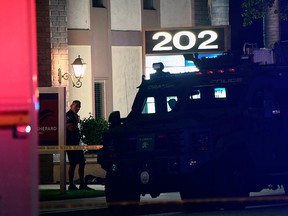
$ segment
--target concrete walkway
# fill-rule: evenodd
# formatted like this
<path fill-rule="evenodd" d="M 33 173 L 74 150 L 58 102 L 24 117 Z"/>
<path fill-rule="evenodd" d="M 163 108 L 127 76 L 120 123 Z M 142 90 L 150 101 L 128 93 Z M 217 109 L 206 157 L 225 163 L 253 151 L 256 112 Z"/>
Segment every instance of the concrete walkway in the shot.
<path fill-rule="evenodd" d="M 101 197 L 90 198 L 72 199 L 64 200 L 46 201 L 40 202 L 40 214 L 52 213 L 63 212 L 73 211 L 94 209 L 107 208 L 106 200 L 105 199 L 105 195 Z M 141 196 L 141 200 L 142 204 L 152 204 L 160 203 L 164 204 L 167 203 L 172 202 L 176 203 L 181 202 L 180 194 L 176 192 L 174 193 L 163 193 L 158 197 L 153 199 L 150 195 Z M 250 193 L 250 197 L 255 197 L 260 196 L 283 195 L 284 193 L 283 187 L 275 191 L 265 189 L 260 192 L 256 193 Z M 38 189 L 60 189 L 60 186 L 55 184 L 56 185 L 40 185 Z M 104 185 L 98 185 L 87 185 L 90 187 L 97 190 L 105 190 Z"/>
<path fill-rule="evenodd" d="M 108 208 L 107 207 L 106 201 L 104 196 L 101 197 L 90 198 L 72 199 L 62 200 L 48 201 L 44 201 L 40 202 L 40 214 L 53 213 L 61 212 L 76 211 L 92 209 Z M 141 202 L 148 204 L 159 203 L 174 202 L 178 202 L 181 200 L 180 195 L 179 193 L 164 193 L 159 196 L 160 197 L 155 198 L 151 198 L 151 196 L 149 195 L 141 196 Z M 60 189 L 60 186 L 56 184 L 52 184 L 54 185 L 39 185 L 39 189 Z M 91 185 L 93 184 L 89 185 L 88 186 L 96 190 L 105 190 L 104 185 Z M 76 185 L 77 187 L 80 185 Z"/>

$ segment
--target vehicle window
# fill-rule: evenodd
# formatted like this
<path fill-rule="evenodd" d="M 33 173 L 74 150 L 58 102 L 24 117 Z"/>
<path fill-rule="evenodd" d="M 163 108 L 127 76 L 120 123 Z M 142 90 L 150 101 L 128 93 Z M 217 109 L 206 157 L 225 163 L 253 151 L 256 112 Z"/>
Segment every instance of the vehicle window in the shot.
<path fill-rule="evenodd" d="M 192 90 L 192 94 L 190 93 L 189 99 L 187 104 L 186 105 L 188 110 L 198 110 L 220 108 L 225 108 L 233 106 L 235 107 L 238 103 L 242 94 L 244 94 L 243 89 L 241 92 L 241 87 L 237 86 L 232 86 L 234 87 L 205 87 L 197 89 Z"/>
<path fill-rule="evenodd" d="M 155 98 L 153 97 L 147 97 L 144 103 L 144 106 L 141 113 L 144 114 L 151 114 L 156 112 L 155 105 Z"/>
<path fill-rule="evenodd" d="M 226 98 L 226 88 L 214 88 L 214 94 L 215 98 Z"/>
<path fill-rule="evenodd" d="M 209 109 L 234 107 L 238 104 L 240 97 L 244 94 L 242 88 L 238 86 L 228 87 L 223 87 L 203 86 L 205 87 L 200 87 L 188 89 L 176 89 L 174 92 L 170 91 L 169 93 L 165 91 L 161 92 L 162 91 L 153 92 L 153 96 L 151 95 L 147 96 L 144 100 L 143 105 L 141 109 L 141 114 L 156 114 L 160 113 L 170 115 L 171 111 L 175 112 L 179 112 L 185 110 L 189 111 L 198 110 L 202 111 Z"/>
<path fill-rule="evenodd" d="M 189 99 L 201 99 L 201 94 L 200 90 L 194 90 L 190 96 Z"/>
<path fill-rule="evenodd" d="M 167 108 L 167 112 L 171 112 L 176 104 L 178 99 L 177 96 L 167 96 L 166 98 Z"/>

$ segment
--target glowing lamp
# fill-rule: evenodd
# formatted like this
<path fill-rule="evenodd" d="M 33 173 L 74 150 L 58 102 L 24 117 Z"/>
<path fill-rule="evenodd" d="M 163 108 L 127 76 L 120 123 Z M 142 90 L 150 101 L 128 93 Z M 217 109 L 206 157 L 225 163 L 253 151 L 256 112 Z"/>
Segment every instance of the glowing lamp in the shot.
<path fill-rule="evenodd" d="M 73 70 L 74 70 L 74 74 L 76 78 L 76 79 L 80 79 L 83 78 L 86 68 L 86 63 L 83 63 L 82 61 L 82 57 L 81 59 L 79 54 L 78 57 L 79 58 L 76 58 L 72 64 Z"/>
<path fill-rule="evenodd" d="M 61 84 L 61 80 L 62 78 L 66 80 L 68 80 L 70 76 L 71 81 L 73 85 L 73 87 L 79 88 L 82 86 L 82 82 L 81 80 L 84 76 L 86 68 L 86 63 L 83 63 L 82 59 L 79 54 L 78 57 L 79 58 L 76 58 L 72 64 L 71 64 L 73 68 L 74 74 L 67 72 L 62 75 L 62 72 L 60 68 L 58 70 L 58 80 L 59 84 Z M 76 79 L 76 81 L 73 80 Z"/>

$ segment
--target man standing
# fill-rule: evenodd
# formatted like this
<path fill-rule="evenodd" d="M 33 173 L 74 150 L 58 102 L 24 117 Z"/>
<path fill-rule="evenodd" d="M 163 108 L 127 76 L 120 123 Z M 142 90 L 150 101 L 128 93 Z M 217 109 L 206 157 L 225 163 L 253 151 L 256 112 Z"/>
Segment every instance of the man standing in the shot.
<path fill-rule="evenodd" d="M 86 184 L 84 178 L 84 170 L 86 162 L 86 160 L 84 154 L 82 150 L 67 150 L 68 158 L 70 164 L 68 173 L 69 177 L 69 185 L 68 189 L 71 190 L 78 190 L 78 189 L 74 183 L 74 175 L 77 164 L 79 165 L 78 174 L 79 172 L 80 184 L 79 189 L 82 190 L 92 190 L 92 188 L 89 188 Z M 78 114 L 77 114 L 79 111 L 81 107 L 81 103 L 79 100 L 74 100 L 71 105 L 69 110 L 66 114 L 66 145 L 69 146 L 79 146 L 80 142 L 80 133 L 78 125 L 80 120 Z"/>

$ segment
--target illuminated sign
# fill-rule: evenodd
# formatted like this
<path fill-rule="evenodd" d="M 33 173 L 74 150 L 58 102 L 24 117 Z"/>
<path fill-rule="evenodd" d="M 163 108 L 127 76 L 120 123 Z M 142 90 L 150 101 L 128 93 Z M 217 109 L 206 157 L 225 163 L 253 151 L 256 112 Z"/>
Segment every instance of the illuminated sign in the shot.
<path fill-rule="evenodd" d="M 42 145 L 58 145 L 58 117 L 59 119 L 58 112 L 58 94 L 56 93 L 40 93 L 39 98 L 40 103 L 39 118 L 39 126 L 38 130 L 39 136 L 39 144 Z"/>
<path fill-rule="evenodd" d="M 169 30 L 167 29 L 153 30 L 149 30 L 145 31 L 145 42 L 146 54 L 173 54 L 177 53 L 181 54 L 188 53 L 212 53 L 223 52 L 227 51 L 230 47 L 230 43 L 228 35 L 228 26 L 218 26 L 216 27 L 199 28 L 179 29 L 173 29 Z"/>
<path fill-rule="evenodd" d="M 66 98 L 66 89 L 62 87 L 39 87 L 39 102 L 40 106 L 38 114 L 39 114 L 38 123 L 38 128 L 39 146 L 65 146 L 65 136 L 66 132 L 65 121 L 66 106 L 65 108 Z"/>

